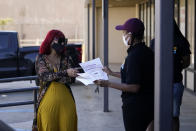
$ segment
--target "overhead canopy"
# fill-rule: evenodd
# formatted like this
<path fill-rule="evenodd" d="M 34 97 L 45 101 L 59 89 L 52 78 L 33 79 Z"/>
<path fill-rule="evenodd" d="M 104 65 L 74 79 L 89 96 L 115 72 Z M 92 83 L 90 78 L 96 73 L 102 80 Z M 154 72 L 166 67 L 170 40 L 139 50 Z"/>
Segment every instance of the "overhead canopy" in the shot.
<path fill-rule="evenodd" d="M 109 7 L 126 7 L 135 6 L 135 4 L 145 1 L 147 0 L 109 0 Z M 101 7 L 102 5 L 102 0 L 95 0 L 96 2 L 96 7 Z M 90 4 L 91 5 L 92 4 L 92 0 L 85 0 L 85 5 Z"/>

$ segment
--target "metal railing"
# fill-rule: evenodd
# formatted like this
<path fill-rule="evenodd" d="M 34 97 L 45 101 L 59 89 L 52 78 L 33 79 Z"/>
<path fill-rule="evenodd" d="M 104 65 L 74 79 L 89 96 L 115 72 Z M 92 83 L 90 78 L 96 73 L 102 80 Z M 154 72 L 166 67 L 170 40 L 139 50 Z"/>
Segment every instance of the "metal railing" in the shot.
<path fill-rule="evenodd" d="M 36 108 L 37 98 L 37 92 L 39 89 L 38 85 L 37 87 L 24 88 L 16 89 L 8 89 L 0 90 L 0 94 L 10 93 L 23 92 L 33 91 L 34 99 L 35 100 L 27 101 L 16 102 L 10 103 L 6 103 L 0 104 L 0 107 L 4 107 L 15 106 L 25 105 L 34 104 L 34 112 Z M 20 77 L 12 78 L 8 78 L 0 79 L 0 83 L 8 82 L 17 81 L 33 80 L 36 80 L 37 78 L 37 76 L 28 76 L 24 77 Z"/>
<path fill-rule="evenodd" d="M 24 77 L 18 77 L 10 78 L 6 78 L 0 79 L 0 83 L 7 82 L 18 81 L 31 80 L 35 80 L 39 77 L 35 76 L 28 76 Z"/>

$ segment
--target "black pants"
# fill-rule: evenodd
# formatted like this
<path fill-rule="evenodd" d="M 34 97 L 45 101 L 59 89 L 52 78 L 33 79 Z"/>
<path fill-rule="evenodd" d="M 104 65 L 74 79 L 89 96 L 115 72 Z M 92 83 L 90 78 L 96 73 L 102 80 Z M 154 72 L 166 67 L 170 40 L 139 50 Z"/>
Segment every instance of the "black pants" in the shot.
<path fill-rule="evenodd" d="M 154 118 L 154 110 L 153 103 L 152 103 L 148 105 L 146 104 L 148 103 L 142 104 L 143 102 L 141 103 L 124 104 L 123 104 L 122 108 L 123 112 L 123 117 L 125 129 L 127 131 L 146 131 L 147 128 L 150 123 Z"/>

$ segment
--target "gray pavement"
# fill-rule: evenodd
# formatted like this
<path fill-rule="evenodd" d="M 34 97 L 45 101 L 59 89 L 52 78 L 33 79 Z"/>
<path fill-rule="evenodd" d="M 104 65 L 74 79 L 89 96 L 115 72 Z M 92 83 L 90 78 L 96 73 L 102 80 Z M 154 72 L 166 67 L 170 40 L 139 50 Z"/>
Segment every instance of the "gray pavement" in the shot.
<path fill-rule="evenodd" d="M 72 87 L 73 93 L 75 97 L 77 109 L 78 119 L 78 130 L 81 131 L 124 131 L 122 114 L 121 109 L 121 105 L 122 105 L 120 96 L 121 92 L 113 89 L 109 89 L 109 108 L 110 112 L 103 112 L 103 88 L 100 88 L 99 94 L 95 93 L 94 91 L 96 87 L 93 85 L 86 87 L 77 81 Z M 31 131 L 32 122 L 33 116 L 33 105 L 25 105 L 27 106 L 8 107 L 4 108 L 0 108 L 0 119 L 8 124 L 17 131 Z M 183 102 L 181 110 L 181 118 L 180 116 L 181 124 L 181 131 L 196 131 L 196 106 L 195 102 L 196 100 L 196 96 L 193 95 L 186 91 L 184 92 Z M 4 94 L 0 95 L 0 103 L 17 101 L 28 100 L 34 99 L 32 92 L 27 92 L 25 93 Z M 0 90 L 5 89 L 18 88 L 31 87 L 35 86 L 34 82 L 32 83 L 25 81 L 17 82 L 6 83 L 0 84 Z M 118 71 L 119 65 L 113 65 L 112 68 Z M 118 81 L 120 80 L 112 77 L 110 79 L 113 81 Z"/>
<path fill-rule="evenodd" d="M 121 101 L 120 97 L 121 93 L 120 91 L 114 90 L 111 89 L 109 93 L 110 107 L 110 112 L 106 112 L 108 113 L 103 112 L 103 88 L 100 88 L 100 90 L 99 94 L 94 92 L 96 86 L 92 85 L 87 87 L 78 82 L 72 86 L 72 89 L 76 102 L 78 118 L 78 127 L 79 131 L 122 131 L 123 129 L 122 117 L 121 112 Z M 25 105 L 27 106 L 8 107 L 4 108 L 0 108 L 0 119 L 7 123 L 12 127 L 18 131 L 29 131 L 31 130 L 33 115 L 33 105 Z M 9 102 L 28 100 L 29 100 L 33 99 L 33 95 L 32 92 L 26 92 L 28 93 L 6 94 L 0 95 L 0 99 L 1 101 L 0 103 Z M 16 82 L 0 84 L 0 88 L 1 90 L 7 88 L 11 89 L 12 88 L 18 88 L 18 87 L 22 88 L 30 86 L 35 86 L 34 83 L 30 84 L 31 83 L 23 81 L 21 82 Z"/>

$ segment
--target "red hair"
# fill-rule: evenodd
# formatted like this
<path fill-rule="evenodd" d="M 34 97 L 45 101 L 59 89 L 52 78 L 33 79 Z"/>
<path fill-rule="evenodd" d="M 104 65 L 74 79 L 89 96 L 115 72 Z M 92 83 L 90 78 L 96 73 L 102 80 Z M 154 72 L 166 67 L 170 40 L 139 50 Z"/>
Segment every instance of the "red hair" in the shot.
<path fill-rule="evenodd" d="M 56 39 L 61 38 L 65 38 L 64 34 L 60 31 L 58 30 L 50 30 L 47 34 L 45 39 L 42 43 L 39 50 L 39 54 L 50 54 L 50 52 L 51 44 L 54 39 L 54 38 L 58 38 Z"/>

